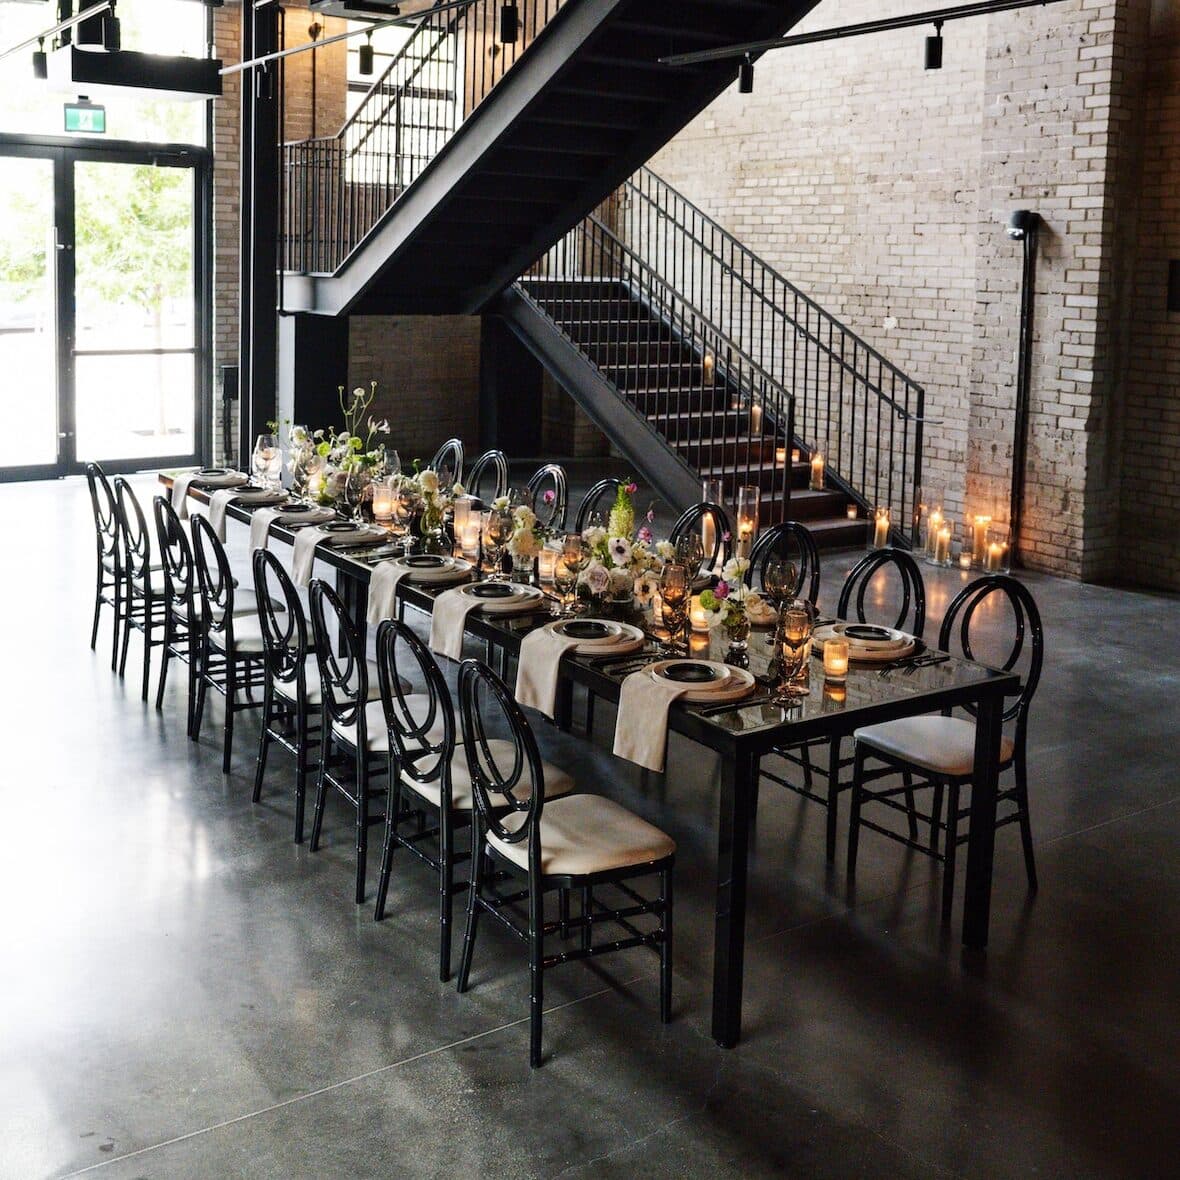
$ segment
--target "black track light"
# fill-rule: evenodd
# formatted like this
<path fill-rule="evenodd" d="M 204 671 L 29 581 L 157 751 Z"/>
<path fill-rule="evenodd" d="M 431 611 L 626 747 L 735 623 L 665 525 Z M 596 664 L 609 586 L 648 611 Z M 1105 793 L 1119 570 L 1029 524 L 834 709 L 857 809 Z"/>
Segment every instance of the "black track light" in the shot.
<path fill-rule="evenodd" d="M 503 44 L 515 44 L 519 37 L 520 26 L 519 11 L 517 4 L 513 2 L 506 2 L 501 5 L 499 21 L 499 41 Z"/>
<path fill-rule="evenodd" d="M 925 70 L 941 70 L 943 62 L 943 40 L 941 31 L 943 20 L 935 20 L 934 25 L 936 31 L 934 36 L 927 36 L 925 40 Z"/>
<path fill-rule="evenodd" d="M 272 100 L 274 96 L 271 72 L 265 64 L 255 71 L 255 96 L 258 101 Z"/>
<path fill-rule="evenodd" d="M 47 55 L 44 49 L 44 43 L 43 39 L 38 39 L 38 47 L 33 54 L 33 73 L 35 78 L 43 80 L 47 79 L 48 74 L 47 63 Z"/>
<path fill-rule="evenodd" d="M 739 69 L 739 92 L 743 94 L 749 94 L 753 92 L 754 86 L 754 66 L 751 58 L 748 54 L 742 59 Z"/>
<path fill-rule="evenodd" d="M 361 76 L 371 76 L 374 72 L 374 50 L 370 33 L 365 43 L 358 48 L 358 71 Z"/>
<path fill-rule="evenodd" d="M 103 48 L 109 52 L 118 52 L 121 48 L 121 25 L 115 11 L 115 0 L 112 0 L 111 8 L 102 14 L 101 36 Z"/>

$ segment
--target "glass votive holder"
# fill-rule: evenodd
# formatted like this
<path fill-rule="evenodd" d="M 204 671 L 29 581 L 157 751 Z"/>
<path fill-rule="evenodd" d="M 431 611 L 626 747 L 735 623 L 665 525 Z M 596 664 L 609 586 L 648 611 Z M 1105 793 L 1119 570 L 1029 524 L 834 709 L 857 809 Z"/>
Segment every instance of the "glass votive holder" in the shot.
<path fill-rule="evenodd" d="M 965 522 L 965 544 L 970 544 L 973 564 L 978 568 L 983 568 L 986 560 L 987 532 L 992 521 L 990 516 L 982 515 L 976 515 Z"/>
<path fill-rule="evenodd" d="M 858 507 L 856 503 L 851 503 L 846 506 L 846 516 L 848 520 L 853 521 L 857 520 L 859 515 Z"/>
<path fill-rule="evenodd" d="M 542 548 L 537 558 L 537 567 L 538 581 L 542 584 L 552 584 L 556 570 L 557 562 L 561 555 L 557 549 L 547 548 Z"/>
<path fill-rule="evenodd" d="M 694 595 L 691 600 L 689 612 L 689 619 L 691 627 L 694 632 L 707 632 L 709 628 L 710 614 L 701 604 L 700 595 Z"/>
<path fill-rule="evenodd" d="M 952 521 L 944 519 L 938 525 L 933 538 L 933 546 L 928 551 L 926 560 L 929 564 L 937 566 L 950 566 L 952 562 L 952 545 L 954 538 L 954 527 Z"/>
<path fill-rule="evenodd" d="M 886 506 L 879 506 L 874 509 L 868 525 L 868 549 L 880 549 L 890 546 L 890 509 Z"/>
<path fill-rule="evenodd" d="M 983 568 L 988 573 L 1008 574 L 1010 568 L 1010 548 L 1009 527 L 1005 524 L 993 524 L 988 527 L 986 532 Z"/>
<path fill-rule="evenodd" d="M 825 680 L 834 683 L 841 683 L 846 680 L 849 668 L 850 650 L 848 641 L 841 637 L 832 637 L 823 644 L 823 665 Z"/>

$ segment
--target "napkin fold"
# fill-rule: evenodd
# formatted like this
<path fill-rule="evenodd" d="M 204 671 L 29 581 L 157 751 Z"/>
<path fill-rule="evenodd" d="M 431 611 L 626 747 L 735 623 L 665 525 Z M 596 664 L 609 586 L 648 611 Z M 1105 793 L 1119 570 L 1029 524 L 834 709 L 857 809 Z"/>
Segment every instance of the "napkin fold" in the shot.
<path fill-rule="evenodd" d="M 673 702 L 691 690 L 692 684 L 677 683 L 654 677 L 645 669 L 627 676 L 621 687 L 613 749 L 614 754 L 651 770 L 662 772 L 665 764 L 669 710 Z"/>
<path fill-rule="evenodd" d="M 471 595 L 463 593 L 461 587 L 442 592 L 435 600 L 433 609 L 429 645 L 432 651 L 457 661 L 462 659 L 462 654 L 467 614 L 479 606 L 481 600 Z"/>
<path fill-rule="evenodd" d="M 535 709 L 552 718 L 555 712 L 561 660 L 566 653 L 577 648 L 581 641 L 543 627 L 525 636 L 520 646 L 515 693 L 518 703 Z"/>
<path fill-rule="evenodd" d="M 209 506 L 208 519 L 214 529 L 219 540 L 225 543 L 226 537 L 225 524 L 226 510 L 231 500 L 239 493 L 240 489 L 232 488 L 217 490 L 211 497 Z"/>
<path fill-rule="evenodd" d="M 319 527 L 309 527 L 297 533 L 293 547 L 292 579 L 297 586 L 305 587 L 309 584 L 314 563 L 316 547 L 331 534 L 324 533 Z"/>
<path fill-rule="evenodd" d="M 408 567 L 391 560 L 379 563 L 372 568 L 368 592 L 367 619 L 369 624 L 375 625 L 386 619 L 394 618 L 396 610 L 396 593 L 398 584 L 410 571 Z"/>
<path fill-rule="evenodd" d="M 274 507 L 259 507 L 252 514 L 249 546 L 251 550 L 267 547 L 269 530 L 273 522 L 285 517 L 287 511 L 282 505 Z M 300 521 L 317 522 L 328 521 L 335 517 L 334 509 L 323 507 L 310 512 L 299 513 L 294 519 Z"/>
<path fill-rule="evenodd" d="M 178 473 L 174 478 L 172 488 L 172 506 L 181 520 L 187 520 L 189 515 L 187 501 L 189 486 L 197 475 L 196 471 Z"/>

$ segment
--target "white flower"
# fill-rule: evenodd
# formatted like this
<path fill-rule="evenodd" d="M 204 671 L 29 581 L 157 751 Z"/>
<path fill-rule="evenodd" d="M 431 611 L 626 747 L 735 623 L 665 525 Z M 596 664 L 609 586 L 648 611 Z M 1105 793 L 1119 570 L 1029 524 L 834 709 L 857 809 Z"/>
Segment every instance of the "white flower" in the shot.
<path fill-rule="evenodd" d="M 605 528 L 598 526 L 590 526 L 583 531 L 583 538 L 591 548 L 597 548 L 607 540 L 607 534 Z"/>
<path fill-rule="evenodd" d="M 675 556 L 675 546 L 668 540 L 658 541 L 655 547 L 656 555 L 663 561 L 669 561 Z"/>
<path fill-rule="evenodd" d="M 724 564 L 722 576 L 731 586 L 740 587 L 743 583 L 744 576 L 749 568 L 749 560 L 744 558 L 734 557 Z"/>
<path fill-rule="evenodd" d="M 527 505 L 523 505 L 516 508 L 513 513 L 516 524 L 517 531 L 532 531 L 537 522 L 537 518 L 534 512 Z"/>
<path fill-rule="evenodd" d="M 578 580 L 580 585 L 584 585 L 591 594 L 597 596 L 606 593 L 611 584 L 611 577 L 607 567 L 596 561 L 589 564 L 582 572 Z"/>
<path fill-rule="evenodd" d="M 534 533 L 530 530 L 517 530 L 509 541 L 508 550 L 512 556 L 527 559 L 535 558 L 542 548 Z"/>
<path fill-rule="evenodd" d="M 457 482 L 453 485 L 452 492 L 453 497 L 462 497 L 466 495 L 465 487 L 460 483 Z"/>
<path fill-rule="evenodd" d="M 632 554 L 632 545 L 625 537 L 615 537 L 610 539 L 608 546 L 608 552 L 612 562 L 617 567 L 625 566 L 630 562 Z"/>
<path fill-rule="evenodd" d="M 509 508 L 510 502 L 509 497 L 505 495 L 497 498 L 492 502 L 492 509 L 499 512 L 504 511 Z"/>
<path fill-rule="evenodd" d="M 422 471 L 419 478 L 419 483 L 423 492 L 427 494 L 436 494 L 439 490 L 439 478 L 436 472 L 429 468 Z"/>
<path fill-rule="evenodd" d="M 648 573 L 642 573 L 635 579 L 633 590 L 637 602 L 642 606 L 649 606 L 653 601 L 659 586 L 658 579 Z"/>

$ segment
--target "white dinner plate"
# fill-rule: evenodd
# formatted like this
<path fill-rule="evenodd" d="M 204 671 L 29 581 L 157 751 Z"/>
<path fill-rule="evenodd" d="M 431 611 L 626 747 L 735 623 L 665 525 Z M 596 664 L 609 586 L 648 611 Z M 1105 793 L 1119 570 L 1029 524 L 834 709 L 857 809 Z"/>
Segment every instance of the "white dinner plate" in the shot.
<path fill-rule="evenodd" d="M 625 654 L 641 649 L 645 642 L 645 636 L 641 628 L 614 620 L 596 619 L 570 619 L 556 621 L 547 625 L 547 629 L 561 636 L 580 639 L 574 650 L 574 654 L 599 656 Z M 606 636 L 590 636 L 580 638 L 577 631 L 588 624 L 597 624 L 608 629 Z"/>
<path fill-rule="evenodd" d="M 821 645 L 831 638 L 840 637 L 846 638 L 851 649 L 863 652 L 878 651 L 891 651 L 895 657 L 898 650 L 914 643 L 914 637 L 896 629 L 841 622 L 837 622 L 816 627 L 813 633 L 814 643 Z M 862 627 L 864 633 L 857 633 Z M 850 635 L 849 628 L 854 631 Z"/>
<path fill-rule="evenodd" d="M 264 506 L 282 503 L 288 498 L 288 493 L 283 490 L 255 489 L 246 489 L 237 493 L 233 500 L 239 504 L 249 506 Z"/>
<path fill-rule="evenodd" d="M 689 689 L 681 699 L 690 702 L 721 703 L 740 699 L 753 691 L 756 684 L 754 676 L 746 670 L 715 661 L 689 659 L 661 660 L 646 669 L 653 679 L 663 683 L 676 683 L 673 677 L 678 666 L 692 665 L 710 668 L 714 673 L 714 679 L 697 685 Z M 673 676 L 665 675 L 671 669 Z"/>
<path fill-rule="evenodd" d="M 535 587 L 523 584 L 480 582 L 460 587 L 459 592 L 476 600 L 479 609 L 487 613 L 513 613 L 534 609 L 543 599 L 542 591 Z M 488 586 L 504 586 L 510 593 L 496 597 L 488 597 Z"/>

